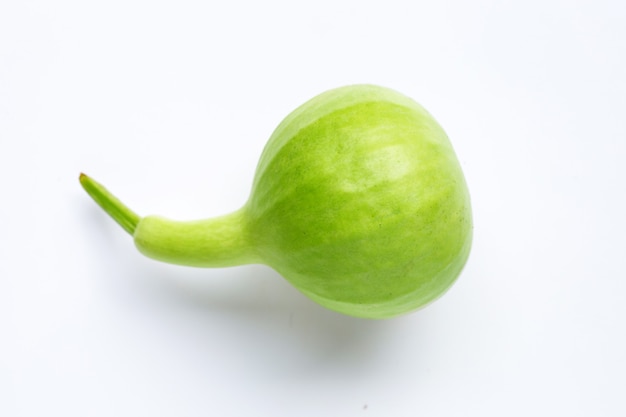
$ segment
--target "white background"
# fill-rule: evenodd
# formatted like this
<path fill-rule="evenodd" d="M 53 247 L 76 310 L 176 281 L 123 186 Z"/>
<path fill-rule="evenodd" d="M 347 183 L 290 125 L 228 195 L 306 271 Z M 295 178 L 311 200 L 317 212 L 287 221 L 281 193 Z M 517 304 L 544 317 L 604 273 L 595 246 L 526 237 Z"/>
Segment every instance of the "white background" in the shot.
<path fill-rule="evenodd" d="M 623 1 L 315 1 L 4 1 L 0 5 L 0 410 L 2 416 L 506 416 L 625 416 L 626 407 L 626 6 Z M 185 219 L 213 216 L 239 208 L 247 198 L 257 160 L 273 128 L 296 106 L 328 88 L 364 82 L 390 86 L 420 101 L 448 131 L 464 169 L 473 199 L 475 234 L 473 253 L 459 281 L 442 299 L 420 312 L 388 321 L 357 320 L 325 310 L 298 293 L 276 273 L 262 266 L 205 270 L 163 265 L 138 255 L 129 236 L 99 210 L 78 185 L 81 170 L 100 181 L 138 212 Z"/>

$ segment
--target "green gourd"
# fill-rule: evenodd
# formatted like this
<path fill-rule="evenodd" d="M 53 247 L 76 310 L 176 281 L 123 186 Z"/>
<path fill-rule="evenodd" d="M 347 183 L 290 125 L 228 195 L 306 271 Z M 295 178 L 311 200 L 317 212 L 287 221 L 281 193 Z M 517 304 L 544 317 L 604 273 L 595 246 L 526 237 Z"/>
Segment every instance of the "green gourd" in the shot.
<path fill-rule="evenodd" d="M 354 85 L 328 91 L 312 99 L 288 115 L 272 134 L 260 158 L 249 199 L 241 209 L 225 216 L 196 221 L 178 222 L 155 216 L 140 217 L 123 204 L 101 185 L 82 173 L 79 180 L 89 195 L 133 237 L 138 250 L 148 257 L 171 263 L 201 267 L 224 267 L 256 263 L 269 265 L 307 296 L 323 306 L 348 315 L 367 318 L 387 318 L 410 312 L 426 305 L 442 295 L 458 277 L 469 255 L 473 229 L 469 194 L 463 174 L 451 144 L 439 124 L 415 101 L 390 89 L 369 85 Z"/>

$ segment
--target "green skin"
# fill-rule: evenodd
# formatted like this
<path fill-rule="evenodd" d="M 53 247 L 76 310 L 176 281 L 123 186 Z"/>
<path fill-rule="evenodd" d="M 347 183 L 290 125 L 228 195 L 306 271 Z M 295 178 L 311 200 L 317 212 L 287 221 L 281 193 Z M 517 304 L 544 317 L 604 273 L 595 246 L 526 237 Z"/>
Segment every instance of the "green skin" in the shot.
<path fill-rule="evenodd" d="M 84 174 L 80 177 L 81 184 L 100 206 L 133 236 L 137 248 L 148 257 L 171 263 L 201 267 L 223 267 L 256 263 L 266 264 L 275 269 L 303 293 L 323 306 L 348 315 L 367 318 L 388 318 L 416 310 L 439 298 L 456 280 L 468 258 L 472 237 L 472 220 L 469 194 L 460 165 L 445 132 L 419 104 L 395 91 L 371 85 L 355 85 L 328 91 L 314 98 L 291 113 L 273 133 L 260 158 L 249 200 L 240 210 L 222 217 L 188 222 L 178 222 L 154 216 L 140 217 L 125 206 L 102 186 Z"/>

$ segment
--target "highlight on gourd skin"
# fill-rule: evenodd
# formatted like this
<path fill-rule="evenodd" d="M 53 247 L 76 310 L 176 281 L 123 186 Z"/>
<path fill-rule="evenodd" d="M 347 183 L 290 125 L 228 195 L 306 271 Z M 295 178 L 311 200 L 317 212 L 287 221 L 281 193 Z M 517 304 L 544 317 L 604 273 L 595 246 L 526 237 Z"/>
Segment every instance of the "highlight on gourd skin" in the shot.
<path fill-rule="evenodd" d="M 404 314 L 428 305 L 448 290 L 462 271 L 470 252 L 473 226 L 469 193 L 460 165 L 447 135 L 431 115 L 415 101 L 393 90 L 373 85 L 354 85 L 330 90 L 313 98 L 289 114 L 274 131 L 261 155 L 247 202 L 229 214 L 202 220 L 176 221 L 157 216 L 139 216 L 100 184 L 85 174 L 80 174 L 80 183 L 97 204 L 131 235 L 138 250 L 146 256 L 166 262 L 197 267 L 225 267 L 255 263 L 265 264 L 273 268 L 303 293 L 323 306 L 351 316 L 380 319 Z"/>

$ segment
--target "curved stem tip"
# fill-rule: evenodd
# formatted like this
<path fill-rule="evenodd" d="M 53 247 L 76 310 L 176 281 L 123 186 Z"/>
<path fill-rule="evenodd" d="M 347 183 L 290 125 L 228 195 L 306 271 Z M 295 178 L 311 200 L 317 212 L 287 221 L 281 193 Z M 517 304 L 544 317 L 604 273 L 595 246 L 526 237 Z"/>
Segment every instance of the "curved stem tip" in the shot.
<path fill-rule="evenodd" d="M 82 172 L 79 177 L 79 181 L 84 189 L 101 208 L 108 214 L 127 232 L 132 236 L 141 218 L 112 194 L 102 185 Z"/>

